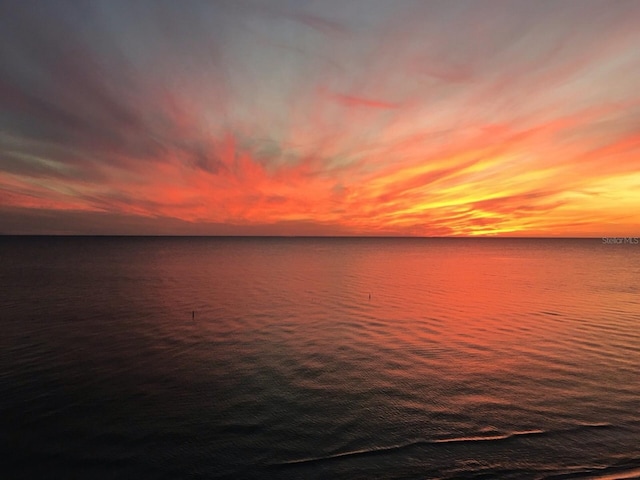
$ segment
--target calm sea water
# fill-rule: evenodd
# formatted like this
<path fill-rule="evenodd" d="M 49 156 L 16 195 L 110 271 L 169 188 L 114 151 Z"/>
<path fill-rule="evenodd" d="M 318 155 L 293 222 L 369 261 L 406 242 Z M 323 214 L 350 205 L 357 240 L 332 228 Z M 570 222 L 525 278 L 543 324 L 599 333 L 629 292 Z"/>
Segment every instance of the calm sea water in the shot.
<path fill-rule="evenodd" d="M 176 238 L 0 237 L 0 475 L 4 478 L 279 478 L 283 479 L 640 478 L 640 245 L 604 245 L 601 240 Z"/>

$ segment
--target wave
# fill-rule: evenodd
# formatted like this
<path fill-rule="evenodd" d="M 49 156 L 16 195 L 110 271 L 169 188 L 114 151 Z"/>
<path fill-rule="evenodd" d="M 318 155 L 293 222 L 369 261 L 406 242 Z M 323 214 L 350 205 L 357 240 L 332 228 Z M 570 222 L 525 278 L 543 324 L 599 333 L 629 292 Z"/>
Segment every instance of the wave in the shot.
<path fill-rule="evenodd" d="M 587 468 L 581 468 L 575 471 L 563 473 L 554 474 L 550 476 L 543 477 L 543 480 L 562 480 L 575 479 L 608 480 L 635 480 L 640 479 L 640 460 L 630 460 L 603 467 Z"/>
<path fill-rule="evenodd" d="M 593 424 L 582 424 L 571 428 L 554 430 L 533 430 L 519 431 L 502 434 L 492 435 L 483 435 L 433 439 L 417 439 L 405 443 L 367 448 L 336 453 L 321 456 L 287 460 L 271 464 L 273 466 L 283 466 L 316 463 L 331 461 L 352 457 L 371 456 L 385 454 L 391 452 L 395 452 L 417 447 L 437 446 L 443 444 L 463 444 L 468 443 L 472 444 L 480 442 L 503 442 L 512 440 L 518 438 L 540 436 L 546 436 L 558 434 L 569 433 L 586 429 L 593 429 L 614 428 L 613 425 L 606 423 L 595 423 Z"/>

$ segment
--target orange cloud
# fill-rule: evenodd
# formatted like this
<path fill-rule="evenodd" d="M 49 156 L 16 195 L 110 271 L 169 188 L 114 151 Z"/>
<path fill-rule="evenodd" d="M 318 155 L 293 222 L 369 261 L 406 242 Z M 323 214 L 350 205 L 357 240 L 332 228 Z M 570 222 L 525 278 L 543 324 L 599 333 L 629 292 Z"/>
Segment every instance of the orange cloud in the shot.
<path fill-rule="evenodd" d="M 280 233 L 414 235 L 637 235 L 640 225 L 640 138 L 636 129 L 640 118 L 638 6 L 619 3 L 605 16 L 591 5 L 578 12 L 560 5 L 552 13 L 545 5 L 508 6 L 497 19 L 477 7 L 454 8 L 444 4 L 425 4 L 406 11 L 373 7 L 360 17 L 349 10 L 302 7 L 263 8 L 224 4 L 180 9 L 149 5 L 152 16 L 124 5 L 109 7 L 119 22 L 118 36 L 99 11 L 89 7 L 86 12 L 95 29 L 82 28 L 64 15 L 12 6 L 0 22 L 0 43 L 5 57 L 0 75 L 0 218 L 5 230 L 36 230 L 43 216 L 87 228 L 86 232 L 136 228 L 132 218 L 140 218 L 140 233 L 171 230 L 202 233 Z M 558 23 L 574 15 L 583 16 L 586 22 Z"/>

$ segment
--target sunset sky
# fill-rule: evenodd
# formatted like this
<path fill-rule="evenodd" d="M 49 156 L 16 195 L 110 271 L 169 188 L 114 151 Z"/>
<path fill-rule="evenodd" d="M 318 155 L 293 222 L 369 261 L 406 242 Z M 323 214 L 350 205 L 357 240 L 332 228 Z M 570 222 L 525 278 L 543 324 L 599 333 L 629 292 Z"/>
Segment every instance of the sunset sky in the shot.
<path fill-rule="evenodd" d="M 376 235 L 640 236 L 640 1 L 542 0 L 451 1 L 329 0 L 127 1 L 55 1 L 0 2 L 0 234 Z"/>

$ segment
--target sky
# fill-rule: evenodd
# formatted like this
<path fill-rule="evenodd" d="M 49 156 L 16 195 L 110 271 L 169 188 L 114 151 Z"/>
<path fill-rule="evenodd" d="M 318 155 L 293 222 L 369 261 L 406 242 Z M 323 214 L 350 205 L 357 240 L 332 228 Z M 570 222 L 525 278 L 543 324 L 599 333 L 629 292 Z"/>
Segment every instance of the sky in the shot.
<path fill-rule="evenodd" d="M 287 235 L 513 236 L 640 236 L 640 0 L 541 0 L 354 0 L 100 1 L 0 1 L 0 234 Z"/>

